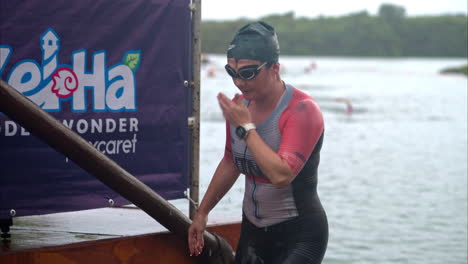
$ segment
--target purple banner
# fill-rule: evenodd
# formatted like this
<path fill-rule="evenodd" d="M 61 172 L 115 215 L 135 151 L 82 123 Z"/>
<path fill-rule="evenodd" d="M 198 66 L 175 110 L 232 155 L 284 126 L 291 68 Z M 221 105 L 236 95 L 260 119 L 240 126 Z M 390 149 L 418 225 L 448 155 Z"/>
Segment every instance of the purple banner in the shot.
<path fill-rule="evenodd" d="M 22 1 L 0 0 L 0 77 L 88 141 L 99 150 L 167 199 L 181 198 L 188 187 L 189 153 L 189 130 L 187 126 L 187 118 L 190 113 L 190 93 L 184 82 L 190 78 L 191 36 L 191 19 L 188 0 L 83 0 L 75 1 L 53 0 L 34 0 Z M 12 209 L 19 216 L 71 211 L 109 206 L 110 198 L 117 206 L 130 203 L 124 199 L 62 155 L 49 147 L 0 112 L 0 218 L 9 217 Z"/>

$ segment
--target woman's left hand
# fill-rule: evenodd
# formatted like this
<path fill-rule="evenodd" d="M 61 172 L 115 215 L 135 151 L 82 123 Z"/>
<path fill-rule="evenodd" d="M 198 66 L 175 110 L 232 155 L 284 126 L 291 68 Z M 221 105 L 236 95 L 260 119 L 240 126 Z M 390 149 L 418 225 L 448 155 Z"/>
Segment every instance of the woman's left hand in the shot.
<path fill-rule="evenodd" d="M 247 107 L 243 104 L 241 96 L 237 93 L 235 96 L 234 102 L 230 100 L 227 96 L 220 92 L 217 97 L 220 106 L 223 113 L 224 118 L 231 124 L 236 127 L 242 124 L 251 123 L 252 121 L 250 112 Z"/>
<path fill-rule="evenodd" d="M 196 256 L 200 255 L 203 249 L 204 245 L 204 241 L 203 234 L 206 229 L 207 222 L 208 220 L 208 216 L 199 212 L 198 211 L 195 215 L 194 219 L 188 230 L 188 244 L 190 255 L 191 256 Z"/>

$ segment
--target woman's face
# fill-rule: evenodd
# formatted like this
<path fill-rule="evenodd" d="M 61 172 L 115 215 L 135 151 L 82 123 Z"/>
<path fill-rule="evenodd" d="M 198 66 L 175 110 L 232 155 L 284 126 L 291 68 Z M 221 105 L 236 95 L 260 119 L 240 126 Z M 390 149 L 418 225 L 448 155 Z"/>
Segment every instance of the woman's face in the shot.
<path fill-rule="evenodd" d="M 254 100 L 265 96 L 268 91 L 268 88 L 273 77 L 271 71 L 274 67 L 268 68 L 264 65 L 261 69 L 259 73 L 254 78 L 250 80 L 246 80 L 239 78 L 232 79 L 234 83 L 242 93 L 245 99 L 250 100 Z M 264 62 L 261 62 L 256 60 L 242 59 L 237 60 L 233 58 L 229 58 L 228 61 L 229 66 L 237 72 L 243 67 L 248 66 L 254 65 L 259 66 Z"/>

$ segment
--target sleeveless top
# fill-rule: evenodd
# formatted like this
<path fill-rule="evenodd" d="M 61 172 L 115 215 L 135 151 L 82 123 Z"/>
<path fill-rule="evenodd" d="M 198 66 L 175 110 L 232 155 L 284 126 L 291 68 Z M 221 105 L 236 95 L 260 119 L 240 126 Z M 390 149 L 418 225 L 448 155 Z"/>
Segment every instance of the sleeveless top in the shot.
<path fill-rule="evenodd" d="M 224 158 L 233 161 L 235 165 L 246 177 L 243 204 L 243 212 L 249 221 L 258 227 L 264 227 L 279 223 L 309 213 L 324 212 L 317 193 L 317 173 L 320 157 L 320 150 L 322 145 L 324 126 L 322 114 L 318 106 L 310 96 L 295 88 L 286 84 L 284 92 L 272 114 L 263 122 L 257 125 L 257 132 L 267 145 L 286 161 L 294 173 L 295 177 L 291 183 L 281 188 L 275 187 L 262 172 L 244 141 L 238 138 L 235 133 L 236 128 L 227 122 L 226 128 L 226 146 Z M 244 104 L 248 105 L 248 101 L 244 99 Z"/>

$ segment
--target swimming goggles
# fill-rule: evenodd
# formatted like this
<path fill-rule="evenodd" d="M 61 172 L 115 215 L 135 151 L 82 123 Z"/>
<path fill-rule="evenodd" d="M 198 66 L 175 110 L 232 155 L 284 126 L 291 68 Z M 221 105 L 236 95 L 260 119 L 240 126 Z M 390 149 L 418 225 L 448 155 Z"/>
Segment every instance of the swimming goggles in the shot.
<path fill-rule="evenodd" d="M 228 74 L 234 79 L 239 78 L 245 80 L 251 80 L 255 78 L 261 70 L 267 63 L 268 62 L 265 62 L 259 66 L 257 65 L 251 65 L 245 66 L 240 68 L 238 72 L 237 72 L 228 64 L 225 65 L 225 68 Z"/>

